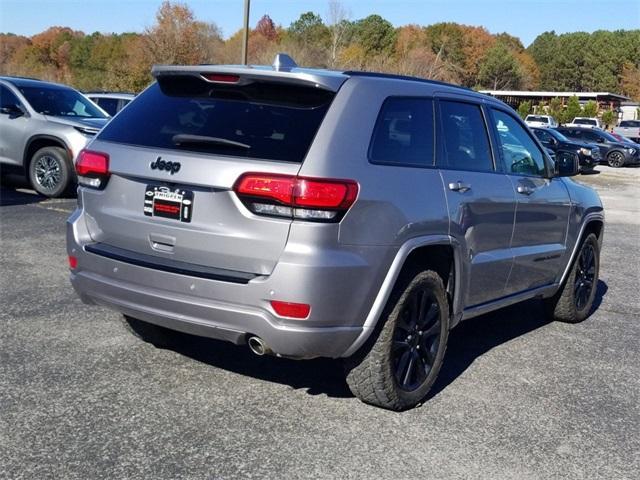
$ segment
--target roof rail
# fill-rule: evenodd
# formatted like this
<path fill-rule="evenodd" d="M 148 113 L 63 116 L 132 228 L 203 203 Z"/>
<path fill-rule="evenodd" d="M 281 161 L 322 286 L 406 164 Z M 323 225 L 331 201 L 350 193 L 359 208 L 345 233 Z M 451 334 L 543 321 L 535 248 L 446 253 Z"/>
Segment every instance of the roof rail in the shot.
<path fill-rule="evenodd" d="M 350 76 L 356 76 L 391 79 L 411 81 L 445 86 L 447 87 L 461 89 L 467 91 L 473 91 L 472 89 L 465 87 L 441 81 L 433 80 L 410 76 L 377 72 L 359 71 L 344 71 L 343 74 Z"/>

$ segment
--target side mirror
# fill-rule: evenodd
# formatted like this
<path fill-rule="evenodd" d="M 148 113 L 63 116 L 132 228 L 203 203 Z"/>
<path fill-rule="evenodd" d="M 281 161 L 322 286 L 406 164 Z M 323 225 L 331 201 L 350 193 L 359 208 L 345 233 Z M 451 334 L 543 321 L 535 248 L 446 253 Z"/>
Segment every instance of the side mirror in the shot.
<path fill-rule="evenodd" d="M 25 115 L 25 113 L 22 107 L 16 104 L 7 104 L 9 105 L 5 105 L 0 108 L 0 114 L 6 114 L 15 117 Z"/>
<path fill-rule="evenodd" d="M 554 176 L 560 177 L 576 176 L 579 172 L 579 158 L 577 154 L 569 151 L 558 151 L 556 155 L 554 166 Z"/>

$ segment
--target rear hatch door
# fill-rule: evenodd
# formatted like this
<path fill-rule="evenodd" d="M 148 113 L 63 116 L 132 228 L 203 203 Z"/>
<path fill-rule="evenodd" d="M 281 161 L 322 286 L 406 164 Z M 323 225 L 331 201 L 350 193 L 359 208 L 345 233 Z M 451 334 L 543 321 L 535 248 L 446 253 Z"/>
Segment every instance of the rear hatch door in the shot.
<path fill-rule="evenodd" d="M 248 211 L 233 192 L 233 185 L 244 172 L 297 174 L 335 93 L 331 89 L 293 77 L 294 83 L 282 78 L 220 74 L 201 74 L 192 70 L 182 73 L 174 66 L 168 75 L 157 74 L 158 81 L 141 94 L 103 129 L 91 145 L 90 150 L 108 154 L 110 176 L 104 189 L 81 188 L 81 196 L 91 237 L 95 242 L 124 251 L 202 266 L 265 275 L 272 271 L 287 241 L 291 219 L 257 216 Z"/>

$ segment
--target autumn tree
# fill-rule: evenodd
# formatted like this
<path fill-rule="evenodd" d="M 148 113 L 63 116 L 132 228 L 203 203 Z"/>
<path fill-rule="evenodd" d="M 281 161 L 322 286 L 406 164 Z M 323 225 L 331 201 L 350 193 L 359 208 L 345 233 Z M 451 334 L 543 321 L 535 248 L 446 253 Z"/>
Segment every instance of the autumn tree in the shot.
<path fill-rule="evenodd" d="M 170 2 L 165 0 L 158 11 L 156 17 L 156 23 L 145 31 L 145 50 L 151 63 L 174 64 L 188 64 L 215 63 L 218 52 L 222 45 L 222 41 L 219 29 L 215 24 L 197 21 L 188 6 L 184 4 Z"/>
<path fill-rule="evenodd" d="M 634 64 L 629 61 L 623 63 L 620 79 L 620 89 L 623 94 L 637 101 L 640 101 L 640 59 L 638 64 Z"/>
<path fill-rule="evenodd" d="M 349 20 L 349 13 L 339 0 L 329 0 L 328 19 L 328 26 L 330 34 L 330 47 L 329 66 L 335 69 L 341 50 L 346 46 L 347 40 L 347 33 L 351 27 Z"/>
<path fill-rule="evenodd" d="M 264 14 L 257 23 L 254 32 L 270 41 L 277 41 L 278 33 L 275 25 L 273 21 L 269 16 L 270 15 Z"/>
<path fill-rule="evenodd" d="M 18 52 L 25 49 L 31 45 L 31 40 L 24 36 L 9 33 L 7 34 L 0 34 L 0 73 L 7 75 L 16 74 L 17 66 L 12 61 Z"/>
<path fill-rule="evenodd" d="M 273 60 L 275 54 L 279 47 L 279 41 L 280 33 L 273 20 L 265 13 L 257 23 L 255 29 L 251 30 L 249 34 L 248 54 L 249 64 L 270 64 Z"/>
<path fill-rule="evenodd" d="M 481 67 L 487 54 L 496 43 L 496 39 L 483 27 L 466 26 L 460 26 L 462 34 L 462 43 L 461 47 L 464 60 L 460 66 L 462 84 L 470 87 L 475 85 Z"/>
<path fill-rule="evenodd" d="M 519 89 L 522 79 L 522 75 L 519 67 L 512 53 L 502 44 L 497 44 L 487 52 L 478 73 L 478 84 L 483 87 L 495 90 L 508 89 Z"/>

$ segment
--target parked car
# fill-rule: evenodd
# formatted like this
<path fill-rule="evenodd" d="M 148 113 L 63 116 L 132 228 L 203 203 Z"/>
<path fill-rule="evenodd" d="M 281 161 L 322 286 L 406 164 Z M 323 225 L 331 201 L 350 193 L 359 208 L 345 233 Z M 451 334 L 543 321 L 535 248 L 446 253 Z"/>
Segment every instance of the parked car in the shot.
<path fill-rule="evenodd" d="M 624 120 L 620 122 L 619 127 L 614 127 L 612 133 L 618 134 L 631 140 L 636 143 L 640 143 L 640 120 Z"/>
<path fill-rule="evenodd" d="M 525 123 L 531 127 L 539 127 L 543 128 L 548 127 L 557 127 L 558 123 L 556 119 L 552 116 L 546 115 L 528 115 L 525 119 Z"/>
<path fill-rule="evenodd" d="M 97 92 L 84 93 L 88 98 L 98 105 L 110 115 L 113 116 L 128 104 L 136 96 L 129 93 L 119 93 Z"/>
<path fill-rule="evenodd" d="M 75 181 L 73 159 L 79 152 L 107 121 L 109 115 L 77 91 L 67 86 L 33 79 L 0 76 L 0 164 L 4 173 L 15 171 L 26 175 L 34 189 L 42 195 L 50 197 L 61 196 Z"/>
<path fill-rule="evenodd" d="M 602 158 L 598 144 L 573 141 L 570 140 L 557 130 L 552 128 L 530 128 L 542 144 L 553 151 L 564 150 L 571 151 L 577 154 L 579 158 L 580 168 L 581 172 L 589 172 L 593 171 L 594 167 L 599 164 Z"/>
<path fill-rule="evenodd" d="M 576 117 L 569 123 L 563 126 L 570 127 L 595 128 L 599 129 L 603 128 L 601 121 L 597 118 L 593 117 Z"/>
<path fill-rule="evenodd" d="M 640 151 L 636 146 L 619 140 L 606 131 L 588 128 L 575 128 L 559 127 L 557 130 L 565 136 L 571 139 L 584 142 L 597 143 L 600 147 L 603 161 L 606 161 L 609 166 L 618 168 L 623 166 L 640 164 Z"/>
<path fill-rule="evenodd" d="M 577 323 L 589 315 L 595 296 L 604 223 L 603 206 L 594 190 L 564 178 L 578 173 L 578 157 L 572 152 L 558 152 L 555 167 L 526 125 L 511 108 L 497 100 L 460 87 L 417 78 L 362 72 L 299 69 L 290 58 L 279 54 L 273 68 L 208 65 L 153 67 L 155 82 L 118 114 L 82 153 L 76 165 L 80 184 L 78 207 L 67 222 L 67 242 L 71 282 L 83 301 L 107 306 L 124 313 L 128 326 L 138 335 L 157 345 L 171 344 L 171 329 L 247 345 L 255 353 L 294 358 L 328 357 L 345 359 L 346 379 L 353 393 L 364 402 L 395 410 L 411 407 L 425 399 L 441 368 L 450 329 L 461 321 L 527 299 L 543 297 L 553 319 Z M 507 146 L 501 134 L 511 135 Z"/>

